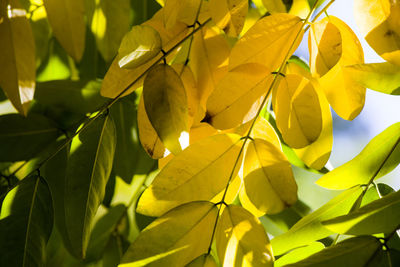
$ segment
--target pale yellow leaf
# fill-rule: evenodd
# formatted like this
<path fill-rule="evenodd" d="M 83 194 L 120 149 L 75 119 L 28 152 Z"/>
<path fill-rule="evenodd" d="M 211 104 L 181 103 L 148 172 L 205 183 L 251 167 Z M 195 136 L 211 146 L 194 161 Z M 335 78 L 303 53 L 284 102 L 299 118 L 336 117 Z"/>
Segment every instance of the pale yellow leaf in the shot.
<path fill-rule="evenodd" d="M 228 35 L 234 36 L 238 36 L 241 32 L 243 28 L 247 12 L 248 12 L 248 0 L 210 0 L 209 6 L 210 10 L 211 16 L 213 20 L 219 28 L 223 29 Z"/>
<path fill-rule="evenodd" d="M 318 96 L 314 87 L 306 78 L 296 74 L 288 74 L 285 78 L 280 78 L 281 80 L 279 87 L 275 87 L 272 98 L 274 111 L 276 115 L 276 120 L 277 126 L 281 133 L 284 141 L 292 148 L 302 148 L 314 142 L 320 135 L 322 128 L 322 115 L 321 108 Z"/>
<path fill-rule="evenodd" d="M 187 148 L 172 159 L 161 171 L 154 180 L 152 184 L 146 189 L 139 200 L 137 211 L 140 213 L 151 216 L 158 216 L 175 207 L 184 203 L 199 200 L 211 200 L 223 190 L 226 186 L 242 145 L 241 136 L 230 134 L 222 134 L 212 136 L 195 143 Z M 233 174 L 233 178 L 237 175 L 239 168 L 236 168 Z M 241 158 L 239 158 L 239 164 L 236 166 L 241 166 Z"/>
<path fill-rule="evenodd" d="M 55 36 L 62 46 L 66 51 L 75 61 L 79 62 L 82 58 L 85 47 L 85 35 L 86 31 L 85 16 L 85 8 L 83 0 L 43 0 L 43 3 L 46 9 L 48 19 Z"/>
<path fill-rule="evenodd" d="M 3 90 L 13 105 L 21 114 L 26 115 L 31 101 L 33 99 L 35 88 L 35 75 L 36 71 L 35 60 L 35 45 L 31 27 L 26 17 L 26 11 L 22 9 L 17 0 L 12 0 L 7 8 L 6 1 L 0 1 L 0 79 L 0 85 Z M 8 13 L 8 7 L 11 9 Z"/>
<path fill-rule="evenodd" d="M 118 64 L 121 68 L 132 69 L 138 67 L 143 64 L 147 62 L 155 57 L 160 53 L 161 49 L 161 38 L 158 32 L 150 26 L 144 25 L 136 25 L 138 26 L 133 26 L 131 30 L 126 34 L 122 40 L 121 44 L 118 51 Z"/>
<path fill-rule="evenodd" d="M 280 13 L 265 17 L 256 22 L 239 40 L 233 48 L 229 60 L 229 70 L 232 70 L 241 64 L 250 63 L 259 63 L 274 71 L 279 68 L 286 56 L 286 54 L 291 54 L 295 51 L 301 40 L 303 32 L 302 27 L 302 22 L 299 17 L 287 14 Z M 296 38 L 297 37 L 296 43 L 292 46 Z"/>
<path fill-rule="evenodd" d="M 220 82 L 217 87 L 210 96 L 207 103 L 207 119 L 216 129 L 227 129 L 232 128 L 253 119 L 262 101 L 263 96 L 267 94 L 273 77 L 271 73 L 270 69 L 260 64 L 252 63 L 239 66 L 228 72 Z"/>
<path fill-rule="evenodd" d="M 120 266 L 126 267 L 141 266 L 184 266 L 203 254 L 206 254 L 212 237 L 214 225 L 218 215 L 218 209 L 213 203 L 204 201 L 198 201 L 185 204 L 175 208 L 157 219 L 143 230 L 124 255 Z"/>
<path fill-rule="evenodd" d="M 310 12 L 310 8 L 309 1 L 307 0 L 293 0 L 293 2 L 289 12 L 289 14 L 292 14 L 298 16 L 303 19 L 305 19 L 309 13 Z"/>
<path fill-rule="evenodd" d="M 237 266 L 252 266 L 256 267 L 261 266 L 273 266 L 273 256 L 269 240 L 262 225 L 258 219 L 245 209 L 239 206 L 230 205 L 225 208 L 218 222 L 216 232 L 216 244 L 218 256 L 222 266 L 224 267 Z"/>
<path fill-rule="evenodd" d="M 352 120 L 360 113 L 364 105 L 366 89 L 353 81 L 344 70 L 344 66 L 362 63 L 364 62 L 363 50 L 356 36 L 350 28 L 341 20 L 333 16 L 330 16 L 318 22 L 314 23 L 311 27 L 309 38 L 310 62 L 311 71 L 314 77 L 319 78 L 319 83 L 324 91 L 329 102 L 338 115 L 347 120 Z"/>
<path fill-rule="evenodd" d="M 174 154 L 178 154 L 182 149 L 180 142 L 181 137 L 188 134 L 188 103 L 185 88 L 179 76 L 172 67 L 166 64 L 159 64 L 151 69 L 146 76 L 143 87 L 143 97 L 145 109 L 149 119 L 153 127 L 166 148 Z"/>
<path fill-rule="evenodd" d="M 244 184 L 240 192 L 240 198 L 242 206 L 258 217 L 268 214 L 274 214 L 279 212 L 293 204 L 297 201 L 297 187 L 290 164 L 281 150 L 272 143 L 261 139 L 254 139 L 249 145 L 246 152 L 243 169 L 243 177 Z"/>

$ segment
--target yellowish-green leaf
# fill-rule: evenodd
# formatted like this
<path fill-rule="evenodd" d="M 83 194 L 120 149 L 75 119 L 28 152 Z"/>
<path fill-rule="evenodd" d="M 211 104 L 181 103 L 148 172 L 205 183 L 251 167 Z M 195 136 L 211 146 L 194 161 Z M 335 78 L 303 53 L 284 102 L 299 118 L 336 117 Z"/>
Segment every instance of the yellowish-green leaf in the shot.
<path fill-rule="evenodd" d="M 219 81 L 223 78 L 227 71 L 228 59 L 230 52 L 229 44 L 223 35 L 219 34 L 210 27 L 206 26 L 196 34 L 195 34 L 192 45 L 189 64 L 197 81 L 201 107 L 205 110 L 207 99 L 216 87 Z"/>
<path fill-rule="evenodd" d="M 329 16 L 320 21 L 312 24 L 309 38 L 310 64 L 311 72 L 318 80 L 321 87 L 324 91 L 329 102 L 338 115 L 347 120 L 352 120 L 360 113 L 364 105 L 366 89 L 353 81 L 346 71 L 344 71 L 344 66 L 362 63 L 364 62 L 363 50 L 358 39 L 351 29 L 341 20 L 333 16 Z"/>
<path fill-rule="evenodd" d="M 291 264 L 285 266 L 290 267 L 318 267 L 322 266 L 326 267 L 349 266 L 369 266 L 370 261 L 374 258 L 375 254 L 380 250 L 382 245 L 377 238 L 369 236 L 362 236 L 358 237 L 347 239 L 334 246 L 325 249 L 301 261 Z"/>
<path fill-rule="evenodd" d="M 0 4 L 0 55 L 0 86 L 4 91 L 10 101 L 20 114 L 26 115 L 30 104 L 33 98 L 35 89 L 35 77 L 36 73 L 35 58 L 35 45 L 31 27 L 26 17 L 26 11 L 22 8 L 17 0 L 3 1 Z M 9 1 L 10 5 L 6 6 Z M 7 11 L 10 7 L 10 12 Z"/>
<path fill-rule="evenodd" d="M 262 101 L 263 96 L 267 94 L 273 78 L 270 69 L 260 64 L 251 63 L 242 65 L 228 72 L 220 82 L 217 87 L 208 99 L 207 106 L 207 119 L 216 129 L 227 129 L 232 128 L 253 119 Z"/>
<path fill-rule="evenodd" d="M 350 77 L 360 85 L 376 91 L 388 94 L 396 95 L 400 95 L 400 66 L 392 64 L 388 62 L 383 63 L 361 64 L 346 66 L 345 71 L 348 72 Z"/>
<path fill-rule="evenodd" d="M 275 87 L 273 94 L 273 105 L 276 116 L 276 120 L 277 126 L 281 133 L 284 141 L 292 148 L 302 148 L 309 145 L 317 140 L 322 130 L 322 123 L 323 125 L 321 106 L 317 92 L 312 83 L 302 76 L 295 74 L 288 74 L 285 78 L 280 78 L 281 80 L 279 87 Z"/>
<path fill-rule="evenodd" d="M 310 145 L 300 149 L 294 149 L 295 152 L 302 161 L 309 167 L 316 170 L 319 170 L 323 168 L 329 160 L 332 149 L 333 141 L 333 134 L 332 117 L 331 113 L 330 106 L 323 92 L 319 86 L 315 86 L 315 92 L 317 93 L 321 109 L 322 121 L 322 130 L 318 138 Z"/>
<path fill-rule="evenodd" d="M 212 202 L 198 201 L 185 204 L 177 207 L 156 220 L 143 230 L 133 244 L 129 247 L 122 260 L 121 267 L 145 266 L 183 266 L 189 263 L 194 259 L 206 253 L 212 237 L 214 224 L 218 215 L 218 209 Z"/>
<path fill-rule="evenodd" d="M 192 25 L 196 22 L 196 18 L 200 8 L 202 4 L 202 0 L 188 0 L 184 1 L 178 0 L 166 0 L 164 8 L 164 21 L 166 29 L 169 29 L 175 26 L 177 22 L 182 22 L 188 25 Z"/>
<path fill-rule="evenodd" d="M 210 254 L 205 254 L 200 256 L 185 266 L 188 267 L 216 267 L 218 266 L 215 261 L 212 255 Z"/>
<path fill-rule="evenodd" d="M 321 223 L 330 230 L 337 233 L 351 235 L 368 235 L 380 233 L 384 233 L 389 234 L 398 228 L 400 220 L 400 191 L 398 191 L 376 200 L 347 215 L 342 216 L 325 221 Z"/>
<path fill-rule="evenodd" d="M 280 255 L 292 249 L 312 243 L 313 241 L 322 239 L 334 233 L 324 227 L 321 223 L 321 221 L 327 220 L 337 216 L 347 214 L 357 199 L 358 199 L 362 192 L 362 188 L 358 187 L 355 187 L 342 193 L 312 213 L 304 217 L 299 221 L 287 232 L 274 238 L 271 242 L 273 249 L 275 255 Z"/>
<path fill-rule="evenodd" d="M 286 13 L 287 11 L 286 7 L 282 0 L 262 0 L 262 1 L 264 5 L 267 9 L 269 13 L 273 14 L 278 13 Z"/>
<path fill-rule="evenodd" d="M 130 0 L 97 0 L 95 1 L 90 1 L 91 5 L 86 5 L 90 28 L 96 39 L 97 47 L 105 61 L 108 62 L 112 60 L 115 55 L 116 55 L 122 39 L 125 34 L 130 30 Z"/>
<path fill-rule="evenodd" d="M 119 48 L 118 53 L 118 59 L 119 57 L 118 65 L 122 68 L 132 69 L 144 64 L 155 57 L 160 53 L 161 49 L 161 38 L 159 34 L 156 30 L 149 26 L 145 25 L 138 25 L 133 27 L 124 37 Z"/>
<path fill-rule="evenodd" d="M 358 26 L 361 32 L 368 43 L 378 54 L 388 61 L 399 66 L 400 66 L 400 4 L 398 1 L 382 0 L 355 0 L 355 18 Z"/>
<path fill-rule="evenodd" d="M 75 256 L 76 256 L 84 259 L 89 240 L 92 222 L 97 210 L 103 199 L 105 193 L 105 189 L 112 167 L 116 141 L 116 136 L 114 123 L 109 116 L 98 118 L 73 139 L 69 156 L 66 174 L 66 181 L 64 193 L 65 204 L 65 218 L 66 230 Z"/>
<path fill-rule="evenodd" d="M 272 143 L 261 139 L 254 139 L 248 146 L 243 167 L 244 185 L 241 189 L 240 194 L 240 199 L 243 206 L 257 217 L 267 214 L 274 214 L 293 204 L 297 201 L 297 187 L 290 164 L 281 150 Z"/>
<path fill-rule="evenodd" d="M 144 149 L 148 154 L 151 158 L 158 159 L 164 157 L 166 153 L 166 149 L 161 141 L 148 118 L 144 105 L 143 96 L 141 96 L 138 107 L 137 119 L 138 123 L 139 138 L 142 145 Z"/>
<path fill-rule="evenodd" d="M 304 259 L 324 249 L 325 248 L 324 244 L 323 244 L 319 242 L 314 242 L 310 244 L 310 245 L 296 249 L 285 255 L 281 257 L 277 260 L 274 263 L 274 267 L 280 267 L 285 266 L 289 264 L 295 263 Z"/>
<path fill-rule="evenodd" d="M 362 151 L 356 157 L 325 175 L 316 182 L 319 185 L 331 189 L 346 189 L 355 185 L 368 183 L 371 179 L 375 179 L 383 176 L 393 170 L 400 162 L 400 123 L 396 123 L 372 139 Z"/>
<path fill-rule="evenodd" d="M 73 1 L 67 0 L 43 0 L 43 3 L 46 9 L 48 19 L 54 34 L 57 39 L 65 50 L 75 61 L 79 62 L 82 58 L 85 47 L 85 35 L 86 31 L 85 16 L 85 8 L 83 0 L 77 0 Z"/>
<path fill-rule="evenodd" d="M 123 69 L 118 66 L 118 58 L 115 58 L 107 72 L 102 83 L 101 95 L 110 98 L 114 98 L 126 88 L 130 87 L 123 95 L 123 96 L 131 93 L 143 85 L 144 74 L 150 67 L 152 65 L 159 61 L 161 54 L 137 68 L 133 69 Z M 188 29 L 186 25 L 178 22 L 174 28 L 167 30 L 164 28 L 163 19 L 163 9 L 155 14 L 151 20 L 146 21 L 143 25 L 148 25 L 155 29 L 160 35 L 162 42 L 162 47 L 164 51 L 168 51 L 186 36 Z M 166 60 L 171 60 L 175 53 L 170 53 Z"/>
<path fill-rule="evenodd" d="M 239 206 L 230 205 L 225 208 L 218 222 L 215 235 L 217 251 L 220 262 L 224 267 L 233 266 L 273 266 L 273 257 L 270 245 L 269 240 L 262 225 L 258 219 L 245 209 Z"/>
<path fill-rule="evenodd" d="M 137 211 L 145 215 L 154 216 L 160 216 L 170 209 L 187 202 L 199 200 L 212 200 L 225 189 L 234 164 L 239 154 L 242 143 L 240 136 L 231 134 L 222 134 L 209 137 L 193 144 L 173 158 L 161 171 L 156 177 L 151 185 L 144 192 L 139 200 Z M 241 157 L 232 177 L 236 177 L 240 167 Z M 221 197 L 218 198 L 216 202 L 220 201 Z"/>
<path fill-rule="evenodd" d="M 181 79 L 173 68 L 166 64 L 161 64 L 152 68 L 148 73 L 144 81 L 143 92 L 143 97 L 145 109 L 149 119 L 152 125 L 166 148 L 174 154 L 178 154 L 182 150 L 180 142 L 180 138 L 188 137 L 188 102 L 185 89 Z"/>
<path fill-rule="evenodd" d="M 301 39 L 303 33 L 301 20 L 299 17 L 287 14 L 280 13 L 265 17 L 256 22 L 240 39 L 233 48 L 229 60 L 229 70 L 232 70 L 238 66 L 247 63 L 258 63 L 263 65 L 273 71 L 279 68 L 285 58 L 287 53 L 292 54 L 296 49 Z M 292 46 L 297 36 L 298 37 L 296 43 Z"/>
<path fill-rule="evenodd" d="M 219 28 L 223 29 L 228 35 L 234 36 L 238 36 L 241 32 L 243 28 L 246 16 L 248 9 L 248 0 L 210 0 L 209 6 L 210 10 L 211 16 L 213 20 Z"/>

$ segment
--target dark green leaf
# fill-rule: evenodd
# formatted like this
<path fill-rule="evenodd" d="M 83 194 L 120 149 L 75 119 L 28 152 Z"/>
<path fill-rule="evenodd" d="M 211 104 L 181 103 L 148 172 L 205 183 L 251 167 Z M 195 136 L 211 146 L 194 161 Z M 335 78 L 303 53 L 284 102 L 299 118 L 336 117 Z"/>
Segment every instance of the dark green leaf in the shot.
<path fill-rule="evenodd" d="M 53 212 L 51 202 L 51 196 L 47 184 L 35 174 L 24 179 L 13 189 L 9 192 L 5 198 L 1 209 L 0 220 L 0 266 L 43 266 L 45 261 L 45 253 L 46 245 L 51 233 L 53 224 Z"/>

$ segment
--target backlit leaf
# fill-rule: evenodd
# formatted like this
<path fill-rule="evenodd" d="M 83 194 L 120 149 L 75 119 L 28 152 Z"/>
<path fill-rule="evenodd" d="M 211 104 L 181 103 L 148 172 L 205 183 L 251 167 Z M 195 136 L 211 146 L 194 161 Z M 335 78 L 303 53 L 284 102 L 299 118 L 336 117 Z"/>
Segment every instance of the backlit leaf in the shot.
<path fill-rule="evenodd" d="M 400 191 L 388 195 L 380 199 L 378 199 L 346 215 L 331 219 L 322 223 L 325 227 L 334 232 L 342 234 L 355 235 L 367 235 L 381 233 L 385 233 L 389 234 L 398 227 L 400 220 Z"/>
<path fill-rule="evenodd" d="M 216 202 L 220 201 L 221 197 L 217 198 L 216 196 L 225 189 L 234 164 L 239 154 L 242 143 L 240 140 L 240 136 L 231 134 L 219 134 L 207 138 L 193 144 L 173 158 L 161 171 L 156 177 L 151 185 L 144 192 L 139 200 L 137 211 L 145 215 L 154 216 L 160 216 L 170 209 L 187 202 L 199 200 L 211 200 L 216 198 Z M 240 164 L 238 164 L 232 176 L 235 178 L 239 170 Z M 240 157 L 239 163 L 242 161 Z"/>
<path fill-rule="evenodd" d="M 223 29 L 228 35 L 234 36 L 238 36 L 241 32 L 243 28 L 246 16 L 248 9 L 248 0 L 210 0 L 209 6 L 211 15 L 213 20 L 219 28 Z"/>
<path fill-rule="evenodd" d="M 225 208 L 218 222 L 216 232 L 216 245 L 219 258 L 222 266 L 273 266 L 273 257 L 269 241 L 264 229 L 258 219 L 245 209 L 239 206 L 230 205 Z"/>
<path fill-rule="evenodd" d="M 155 57 L 160 53 L 161 49 L 161 38 L 159 34 L 156 30 L 151 27 L 147 25 L 138 25 L 133 27 L 124 37 L 119 48 L 118 53 L 118 65 L 122 68 L 132 69 L 137 67 L 147 62 Z"/>
<path fill-rule="evenodd" d="M 275 255 L 279 255 L 294 248 L 309 244 L 314 241 L 327 237 L 333 233 L 325 228 L 321 223 L 322 221 L 330 219 L 337 216 L 347 214 L 362 192 L 362 188 L 358 187 L 355 187 L 342 193 L 312 213 L 304 217 L 293 226 L 290 230 L 283 234 L 274 238 L 271 242 L 273 249 Z"/>
<path fill-rule="evenodd" d="M 352 79 L 361 85 L 370 89 L 380 92 L 388 94 L 396 95 L 400 95 L 400 66 L 395 65 L 388 62 L 382 63 L 362 64 L 347 66 L 344 71 L 348 72 Z"/>
<path fill-rule="evenodd" d="M 241 189 L 240 196 L 242 206 L 251 212 L 256 216 L 259 217 L 265 214 L 272 214 L 280 212 L 285 208 L 293 204 L 297 201 L 297 187 L 290 164 L 280 149 L 270 142 L 260 139 L 254 139 L 248 146 L 245 158 L 243 170 L 243 176 L 244 185 Z"/>
<path fill-rule="evenodd" d="M 211 239 L 215 222 L 218 215 L 218 209 L 213 203 L 202 201 L 198 201 L 185 204 L 175 208 L 156 220 L 143 230 L 135 241 L 129 248 L 123 257 L 121 267 L 140 266 L 183 266 L 203 254 L 207 253 Z"/>
<path fill-rule="evenodd" d="M 295 74 L 289 74 L 281 80 L 279 85 L 273 92 L 273 105 L 276 116 L 276 122 L 284 140 L 290 147 L 297 148 L 302 148 L 312 143 L 318 139 L 322 130 L 322 114 L 321 107 L 318 95 L 312 83 L 302 76 Z"/>
<path fill-rule="evenodd" d="M 77 0 L 73 1 L 67 0 L 43 0 L 43 3 L 46 9 L 48 19 L 55 36 L 62 46 L 70 56 L 74 58 L 74 60 L 79 62 L 82 58 L 85 47 L 85 34 L 86 30 L 85 19 L 85 8 L 83 0 Z"/>
<path fill-rule="evenodd" d="M 274 262 L 274 266 L 276 267 L 287 266 L 287 264 L 292 264 L 302 260 L 324 249 L 325 247 L 322 243 L 318 242 L 314 242 L 307 246 L 298 248 L 285 255 L 281 257 L 276 261 Z"/>
<path fill-rule="evenodd" d="M 105 194 L 105 188 L 111 171 L 116 143 L 116 136 L 114 123 L 109 116 L 97 118 L 92 124 L 88 126 L 77 136 L 73 139 L 69 156 L 66 174 L 65 197 L 65 208 L 67 233 L 73 247 L 75 256 L 84 258 L 89 240 L 91 225 L 94 216 Z"/>
<path fill-rule="evenodd" d="M 218 266 L 215 261 L 212 255 L 208 254 L 205 254 L 200 256 L 185 266 L 188 267 L 216 267 Z"/>
<path fill-rule="evenodd" d="M 381 249 L 381 244 L 377 238 L 369 236 L 363 236 L 348 239 L 341 242 L 334 246 L 325 249 L 301 261 L 291 264 L 285 266 L 290 267 L 301 267 L 305 266 L 309 267 L 313 266 L 317 267 L 322 266 L 326 267 L 347 266 L 366 266 L 373 257 L 377 251 Z"/>
<path fill-rule="evenodd" d="M 302 23 L 300 18 L 292 15 L 280 13 L 265 17 L 256 22 L 239 40 L 233 48 L 229 60 L 229 70 L 233 70 L 238 66 L 247 63 L 257 63 L 262 64 L 272 71 L 274 71 L 279 68 L 285 58 L 287 53 L 292 54 L 296 49 L 302 36 Z M 289 51 L 299 32 L 301 33 L 291 51 Z"/>
<path fill-rule="evenodd" d="M 217 129 L 227 129 L 232 128 L 253 119 L 261 103 L 263 96 L 267 94 L 273 77 L 270 73 L 271 71 L 263 65 L 250 63 L 242 65 L 228 72 L 220 82 L 217 87 L 210 96 L 207 103 L 207 115 L 206 119 Z"/>
<path fill-rule="evenodd" d="M 0 157 L 0 161 L 15 161 L 28 160 L 34 157 L 48 145 L 52 142 L 55 141 L 60 132 L 56 127 L 54 123 L 45 117 L 37 114 L 31 114 L 27 117 L 24 117 L 18 114 L 8 114 L 0 116 L 0 144 L 1 150 Z"/>
<path fill-rule="evenodd" d="M 400 162 L 400 123 L 396 123 L 389 127 L 371 140 L 363 150 L 358 155 L 348 162 L 342 165 L 325 175 L 316 182 L 319 185 L 331 189 L 346 189 L 355 185 L 368 183 L 371 179 L 375 179 L 383 176 L 393 170 Z"/>
<path fill-rule="evenodd" d="M 315 78 L 319 78 L 318 81 L 325 93 L 329 102 L 338 115 L 347 120 L 352 120 L 360 113 L 364 105 L 366 89 L 353 81 L 349 75 L 344 69 L 344 66 L 363 63 L 364 59 L 363 51 L 359 41 L 353 31 L 341 20 L 333 16 L 329 16 L 317 22 L 312 24 L 309 39 L 310 63 L 311 72 Z"/>
<path fill-rule="evenodd" d="M 262 2 L 267 9 L 269 13 L 273 14 L 278 13 L 286 13 L 287 11 L 286 7 L 282 0 L 262 0 Z"/>
<path fill-rule="evenodd" d="M 196 17 L 201 4 L 202 4 L 202 0 L 188 0 L 184 1 L 178 0 L 167 0 L 164 7 L 164 21 L 166 29 L 169 29 L 175 26 L 177 22 L 182 22 L 188 25 L 193 25 L 196 21 Z"/>
<path fill-rule="evenodd" d="M 145 79 L 143 89 L 143 99 L 146 112 L 151 123 L 166 148 L 174 154 L 178 154 L 182 149 L 179 140 L 186 135 L 188 136 L 188 103 L 185 88 L 179 76 L 173 68 L 165 64 L 161 64 L 152 68 L 148 73 Z"/>
<path fill-rule="evenodd" d="M 17 0 L 3 1 L 0 4 L 0 16 L 1 20 L 0 27 L 0 57 L 0 86 L 4 91 L 10 101 L 20 114 L 26 115 L 31 101 L 33 99 L 35 88 L 35 77 L 36 73 L 35 58 L 35 45 L 31 27 L 26 17 L 26 11 L 22 9 Z M 10 7 L 10 12 L 7 11 Z M 10 5 L 6 6 L 8 2 Z"/>
<path fill-rule="evenodd" d="M 1 208 L 0 219 L 0 248 L 2 252 L 0 255 L 0 266 L 44 266 L 46 259 L 46 246 L 52 230 L 53 222 L 53 212 L 51 195 L 47 185 L 42 179 L 35 175 L 31 175 L 20 182 L 17 186 L 7 193 Z"/>

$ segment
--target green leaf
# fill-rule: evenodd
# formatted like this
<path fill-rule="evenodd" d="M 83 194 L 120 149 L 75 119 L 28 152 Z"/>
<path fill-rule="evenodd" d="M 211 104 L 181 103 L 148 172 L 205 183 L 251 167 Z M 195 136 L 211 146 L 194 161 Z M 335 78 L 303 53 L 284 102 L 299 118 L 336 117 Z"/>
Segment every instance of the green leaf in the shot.
<path fill-rule="evenodd" d="M 297 262 L 306 258 L 324 249 L 325 247 L 322 243 L 318 242 L 314 242 L 307 246 L 296 249 L 285 255 L 281 257 L 277 260 L 274 262 L 274 266 L 277 267 L 286 266 L 287 264 L 291 264 Z"/>
<path fill-rule="evenodd" d="M 386 129 L 381 133 L 372 139 L 362 151 L 356 157 L 325 175 L 316 182 L 320 186 L 331 189 L 346 189 L 356 185 L 368 183 L 370 180 L 381 177 L 393 170 L 400 162 L 400 123 L 396 123 Z"/>
<path fill-rule="evenodd" d="M 66 174 L 65 197 L 65 222 L 68 236 L 71 242 L 76 257 L 85 258 L 86 250 L 88 244 L 92 220 L 105 194 L 105 189 L 112 167 L 113 160 L 116 142 L 116 136 L 114 123 L 109 116 L 102 116 L 94 121 L 77 136 L 73 139 L 69 156 Z"/>
<path fill-rule="evenodd" d="M 339 243 L 332 247 L 327 248 L 318 253 L 311 256 L 303 260 L 286 266 L 287 267 L 301 267 L 305 266 L 309 267 L 313 266 L 318 267 L 322 266 L 327 267 L 347 266 L 358 267 L 362 267 L 367 265 L 377 251 L 381 247 L 381 243 L 375 237 L 367 236 L 363 236 L 359 237 L 351 238 Z"/>
<path fill-rule="evenodd" d="M 127 209 L 124 205 L 121 204 L 114 207 L 110 208 L 106 214 L 97 221 L 91 233 L 91 234 L 87 251 L 87 260 L 100 260 L 102 255 L 105 251 L 106 247 L 110 240 L 114 231 L 123 218 L 123 215 L 126 213 Z"/>
<path fill-rule="evenodd" d="M 312 213 L 306 216 L 299 221 L 287 232 L 282 235 L 275 237 L 271 242 L 273 249 L 275 255 L 279 255 L 294 248 L 309 244 L 314 241 L 315 241 L 326 237 L 334 233 L 324 227 L 321 222 L 328 219 L 348 213 L 354 203 L 362 193 L 362 189 L 359 187 L 355 187 L 342 193 Z"/>
<path fill-rule="evenodd" d="M 47 184 L 35 174 L 24 179 L 13 189 L 6 195 L 1 209 L 0 218 L 0 249 L 2 252 L 0 255 L 0 266 L 43 266 L 45 262 L 45 254 L 46 246 L 52 230 L 53 222 L 53 211 L 51 203 L 51 196 Z"/>
<path fill-rule="evenodd" d="M 188 106 L 186 92 L 183 84 L 178 74 L 173 68 L 165 64 L 161 64 L 152 68 L 148 73 L 144 81 L 143 90 L 143 98 L 146 112 L 150 121 L 164 145 L 168 149 L 174 154 L 178 154 L 182 149 L 179 141 L 188 131 Z"/>
<path fill-rule="evenodd" d="M 321 222 L 325 227 L 334 232 L 342 234 L 357 235 L 368 235 L 380 233 L 390 233 L 398 228 L 400 224 L 400 191 L 390 194 L 380 199 L 376 200 L 357 210 L 346 215 Z"/>
<path fill-rule="evenodd" d="M 383 63 L 361 64 L 346 66 L 345 71 L 349 73 L 349 77 L 361 85 L 370 89 L 380 92 L 393 95 L 400 95 L 400 67 L 389 62 L 385 62 Z"/>
<path fill-rule="evenodd" d="M 123 257 L 121 267 L 138 266 L 183 266 L 203 254 L 207 253 L 210 242 L 212 237 L 214 224 L 218 215 L 218 209 L 213 203 L 204 201 L 186 203 L 168 212 L 156 220 L 143 230 L 135 241 L 129 248 Z"/>
<path fill-rule="evenodd" d="M 201 200 L 214 201 L 219 202 L 226 186 L 234 164 L 238 157 L 242 142 L 239 135 L 229 134 L 221 134 L 208 137 L 190 146 L 171 160 L 161 171 L 156 177 L 151 185 L 144 192 L 139 200 L 137 211 L 145 215 L 152 216 L 159 216 L 171 209 L 186 202 Z M 241 164 L 241 156 L 232 177 L 236 177 Z M 237 194 L 237 190 L 234 194 L 233 200 Z M 228 203 L 228 198 L 224 200 Z"/>
<path fill-rule="evenodd" d="M 27 118 L 17 114 L 8 114 L 6 115 L 0 116 L 0 144 L 1 150 L 0 157 L 0 161 L 10 161 L 8 162 L 17 161 L 28 160 L 35 156 L 40 152 L 48 145 L 55 140 L 60 133 L 53 122 L 43 116 L 36 114 L 30 114 Z"/>
<path fill-rule="evenodd" d="M 121 68 L 133 69 L 147 62 L 152 59 L 160 53 L 161 49 L 161 38 L 159 34 L 155 29 L 150 26 L 146 25 L 136 25 L 126 34 L 122 40 L 121 44 L 118 51 L 118 63 Z"/>
<path fill-rule="evenodd" d="M 198 257 L 185 266 L 188 267 L 216 267 L 218 266 L 213 257 L 211 254 L 205 254 Z"/>
<path fill-rule="evenodd" d="M 218 222 L 215 236 L 218 255 L 220 261 L 224 267 L 233 266 L 273 266 L 273 258 L 269 240 L 262 225 L 258 219 L 244 208 L 239 206 L 229 205 L 224 210 Z"/>

